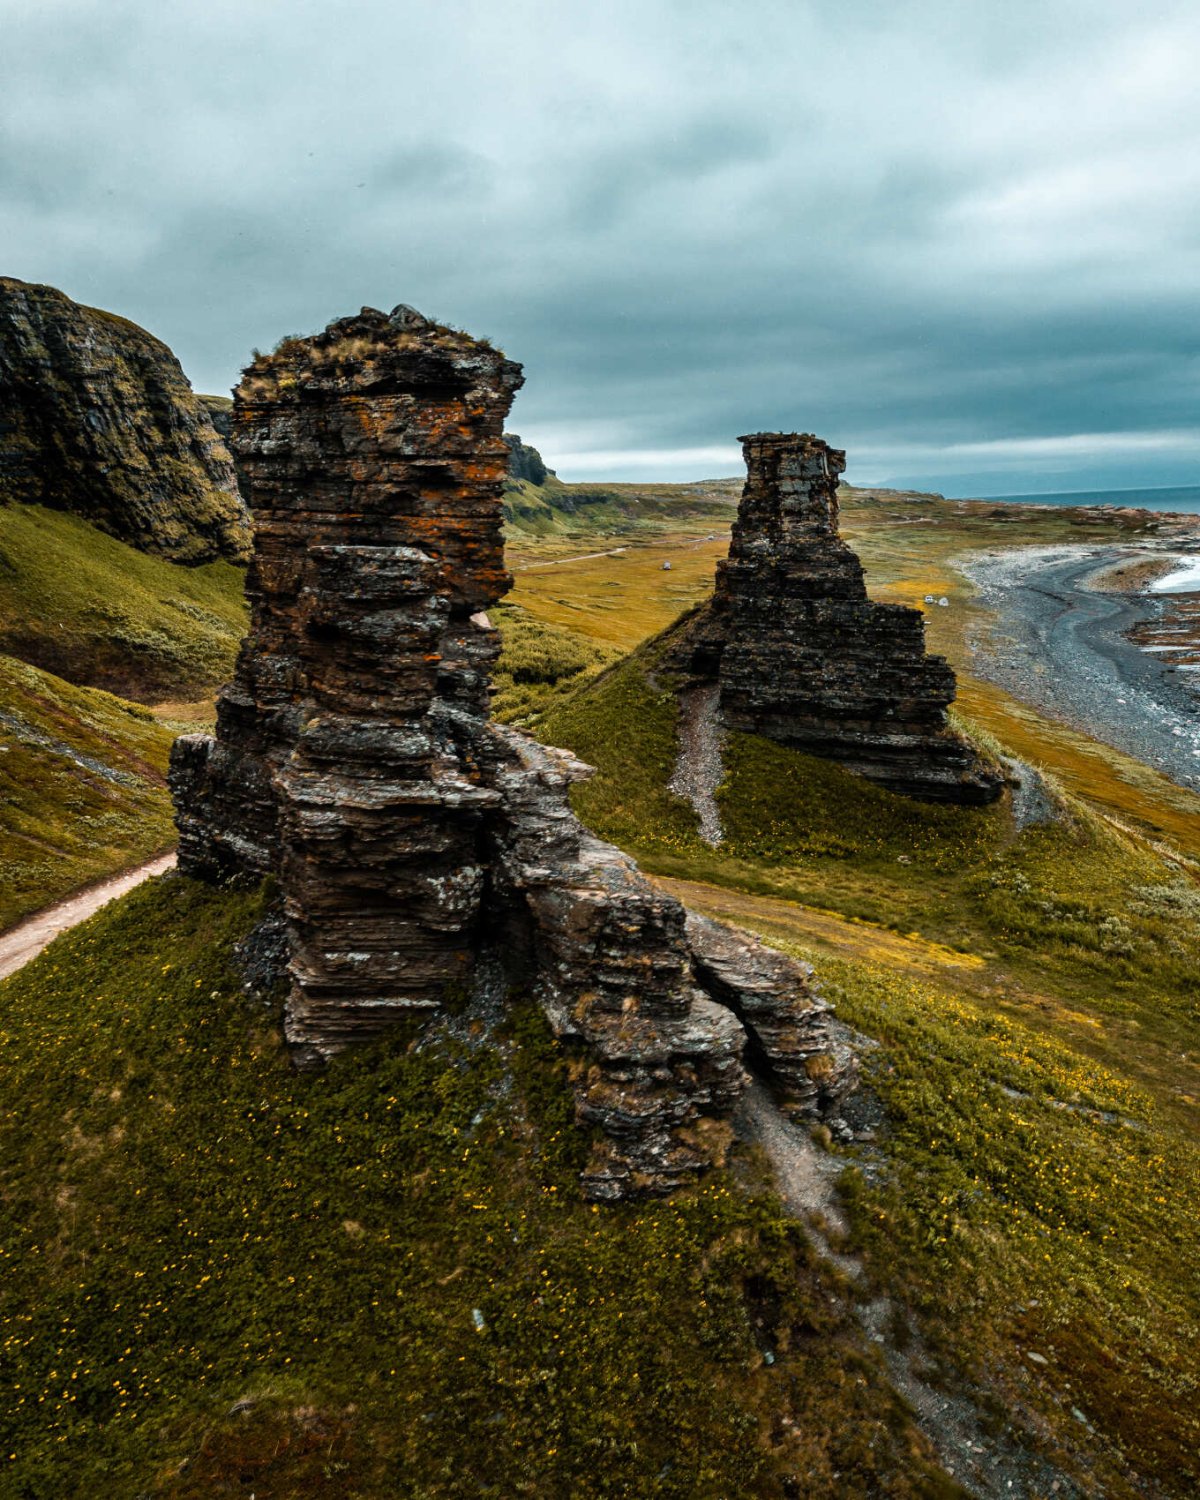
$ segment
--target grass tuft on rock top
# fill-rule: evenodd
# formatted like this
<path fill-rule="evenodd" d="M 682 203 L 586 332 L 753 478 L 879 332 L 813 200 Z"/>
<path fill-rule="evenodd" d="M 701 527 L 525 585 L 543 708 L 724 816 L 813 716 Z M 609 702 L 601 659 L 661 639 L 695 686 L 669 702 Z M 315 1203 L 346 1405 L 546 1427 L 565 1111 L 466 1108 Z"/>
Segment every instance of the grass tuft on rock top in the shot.
<path fill-rule="evenodd" d="M 139 701 L 198 697 L 230 677 L 238 645 L 245 630 L 244 570 L 224 561 L 189 568 L 140 552 L 72 515 L 33 505 L 0 506 L 0 650 L 78 684 L 99 687 Z"/>
<path fill-rule="evenodd" d="M 462 1496 L 954 1495 L 839 1300 L 839 1285 L 772 1201 L 725 1172 L 669 1201 L 598 1211 L 579 1199 L 575 1177 L 580 1151 L 558 1051 L 537 1014 L 515 1002 L 506 1036 L 410 1034 L 342 1058 L 320 1077 L 297 1077 L 287 1067 L 272 1018 L 243 998 L 229 955 L 264 912 L 264 891 L 211 889 L 175 876 L 150 883 L 73 931 L 0 987 L 1 1334 L 6 1367 L 2 1493 L 32 1497 L 190 1495 Z"/>
<path fill-rule="evenodd" d="M 146 709 L 95 689 L 79 688 L 9 657 L 0 656 L 0 932 L 31 912 L 68 895 L 80 887 L 167 850 L 175 840 L 164 774 L 172 736 Z"/>

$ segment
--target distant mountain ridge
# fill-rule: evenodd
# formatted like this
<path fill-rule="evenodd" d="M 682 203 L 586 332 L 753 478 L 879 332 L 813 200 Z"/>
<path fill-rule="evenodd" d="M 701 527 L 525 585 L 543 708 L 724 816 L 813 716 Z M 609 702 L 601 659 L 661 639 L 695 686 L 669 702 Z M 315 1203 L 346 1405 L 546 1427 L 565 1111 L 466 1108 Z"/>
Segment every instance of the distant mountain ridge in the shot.
<path fill-rule="evenodd" d="M 75 514 L 142 551 L 190 566 L 220 559 L 243 562 L 249 555 L 250 528 L 229 453 L 206 400 L 194 394 L 175 356 L 166 345 L 127 319 L 76 303 L 56 288 L 0 277 L 0 503 L 33 503 Z"/>

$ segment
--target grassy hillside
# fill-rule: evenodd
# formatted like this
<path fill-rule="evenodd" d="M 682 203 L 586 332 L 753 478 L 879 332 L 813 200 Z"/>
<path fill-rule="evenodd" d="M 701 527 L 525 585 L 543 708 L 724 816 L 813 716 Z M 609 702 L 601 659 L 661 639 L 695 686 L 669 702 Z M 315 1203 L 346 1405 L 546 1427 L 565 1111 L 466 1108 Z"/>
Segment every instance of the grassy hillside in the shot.
<path fill-rule="evenodd" d="M 522 724 L 579 688 L 620 657 L 617 650 L 536 619 L 519 606 L 502 605 L 492 611 L 490 616 L 502 635 L 502 651 L 494 678 L 496 693 L 492 703 L 493 714 L 500 722 Z"/>
<path fill-rule="evenodd" d="M 712 521 L 728 525 L 741 487 L 739 480 L 702 481 L 692 484 L 632 484 L 628 483 L 568 484 L 550 474 L 541 486 L 524 479 L 507 481 L 504 497 L 504 515 L 508 534 L 516 539 L 537 538 L 634 535 L 641 531 L 671 530 L 686 522 Z"/>
<path fill-rule="evenodd" d="M 518 1003 L 499 1034 L 485 1022 L 401 1037 L 304 1080 L 287 1071 L 271 1010 L 245 1001 L 232 947 L 260 919 L 268 893 L 160 880 L 91 920 L 0 987 L 0 1324 L 15 1391 L 1 1396 L 7 1495 L 443 1496 L 954 1496 L 890 1380 L 899 1361 L 917 1364 L 927 1385 L 972 1396 L 996 1431 L 1015 1428 L 1056 1467 L 1063 1492 L 1117 1498 L 1196 1493 L 1200 1375 L 1200 912 L 1198 800 L 964 676 L 960 701 L 969 716 L 1051 769 L 1052 820 L 1018 830 L 1007 802 L 984 811 L 923 806 L 753 736 L 729 735 L 719 803 L 727 837 L 716 851 L 699 840 L 694 812 L 666 786 L 675 762 L 677 703 L 654 643 L 614 660 L 705 592 L 725 537 L 707 540 L 702 517 L 611 514 L 517 534 L 518 589 L 504 608 L 496 710 L 600 768 L 574 795 L 581 815 L 700 909 L 735 920 L 812 961 L 843 1019 L 861 1030 L 869 1094 L 884 1106 L 873 1143 L 834 1147 L 847 1231 L 823 1224 L 842 1269 L 770 1197 L 764 1159 L 743 1145 L 711 1182 L 666 1204 L 597 1211 L 579 1202 L 573 1177 L 582 1152 L 558 1055 L 534 1013 Z M 169 736 L 145 711 L 6 661 L 0 670 L 0 836 L 16 914 L 170 840 L 161 775 Z M 876 593 L 908 601 L 935 589 L 954 603 L 931 618 L 932 642 L 962 664 L 974 613 L 953 558 L 968 545 L 1110 536 L 1100 521 L 863 494 L 846 507 Z M 182 612 L 143 574 L 142 623 Z M 65 583 L 81 642 L 98 625 Z M 195 644 L 169 634 L 162 660 L 186 662 Z M 124 558 L 103 557 L 94 580 L 119 578 Z M 29 510 L 17 527 L 78 522 Z"/>
<path fill-rule="evenodd" d="M 1200 858 L 1200 798 L 1151 768 L 1037 712 L 999 688 L 972 675 L 971 638 L 989 626 L 990 616 L 976 604 L 973 588 L 954 565 L 961 556 L 986 548 L 1090 542 L 1118 543 L 1163 534 L 1175 523 L 1157 514 L 945 500 L 933 495 L 842 489 L 842 530 L 863 559 L 872 596 L 919 606 L 927 593 L 948 597 L 949 608 L 929 610 L 926 623 L 930 649 L 946 655 L 958 674 L 958 703 L 968 718 L 1019 754 L 1048 768 L 1068 789 L 1109 814 Z M 615 548 L 603 535 L 538 543 L 519 536 L 509 550 L 517 581 L 510 599 L 534 618 L 597 643 L 629 651 L 670 625 L 680 612 L 710 595 L 716 563 L 729 549 L 726 524 L 713 523 L 711 541 L 702 526 L 684 521 L 667 534 L 645 534 Z"/>
<path fill-rule="evenodd" d="M 260 1496 L 655 1496 L 955 1496 L 852 1318 L 841 1276 L 818 1261 L 799 1226 L 762 1193 L 752 1157 L 669 1202 L 601 1211 L 580 1201 L 574 1175 L 588 1143 L 574 1129 L 561 1060 L 537 1016 L 517 1004 L 501 1035 L 479 1026 L 359 1052 L 317 1078 L 292 1074 L 263 1010 L 244 999 L 230 951 L 259 919 L 265 897 L 168 878 L 145 886 L 64 938 L 0 988 L 0 1214 L 5 1260 L 0 1299 L 5 1355 L 3 1493 L 31 1497 L 256 1494 Z"/>
<path fill-rule="evenodd" d="M 228 677 L 247 621 L 243 596 L 244 570 L 222 561 L 191 569 L 147 555 L 103 533 L 77 517 L 38 506 L 0 506 L 0 649 L 75 683 L 103 688 L 143 702 L 194 698 L 211 691 Z"/>
<path fill-rule="evenodd" d="M 536 732 L 599 767 L 599 775 L 574 791 L 577 810 L 594 829 L 634 852 L 646 869 L 694 883 L 680 894 L 813 959 L 845 1019 L 884 1043 L 870 1074 L 889 1111 L 887 1187 L 871 1171 L 844 1181 L 854 1220 L 853 1247 L 865 1254 L 879 1285 L 922 1314 L 925 1333 L 960 1372 L 993 1369 L 1002 1390 L 1034 1391 L 1056 1430 L 1087 1425 L 1101 1453 L 1123 1453 L 1175 1493 L 1191 1493 L 1200 1423 L 1186 1395 L 1200 1384 L 1200 1256 L 1195 1214 L 1200 1116 L 1200 891 L 1195 866 L 1059 792 L 1056 820 L 1017 831 L 1006 803 L 985 811 L 920 805 L 872 786 L 833 765 L 746 734 L 728 736 L 725 781 L 717 797 L 728 837 L 716 851 L 699 840 L 694 811 L 666 787 L 675 760 L 677 703 L 652 643 L 544 715 Z"/>
<path fill-rule="evenodd" d="M 171 735 L 147 710 L 94 689 L 78 688 L 11 658 L 0 656 L 0 931 L 30 912 L 68 894 L 81 886 L 139 862 L 171 846 L 174 836 L 164 778 Z"/>

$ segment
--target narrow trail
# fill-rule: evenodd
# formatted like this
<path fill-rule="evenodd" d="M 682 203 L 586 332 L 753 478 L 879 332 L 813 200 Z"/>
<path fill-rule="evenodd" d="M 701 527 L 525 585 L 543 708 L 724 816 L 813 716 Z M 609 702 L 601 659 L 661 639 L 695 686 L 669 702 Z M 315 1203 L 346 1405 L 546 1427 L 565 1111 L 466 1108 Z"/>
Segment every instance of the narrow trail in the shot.
<path fill-rule="evenodd" d="M 723 841 L 723 830 L 715 795 L 724 775 L 722 756 L 722 731 L 719 713 L 719 688 L 717 683 L 687 690 L 680 695 L 679 754 L 669 785 L 670 790 L 691 803 L 699 816 L 701 837 L 714 848 Z"/>
<path fill-rule="evenodd" d="M 807 1130 L 786 1119 L 761 1082 L 754 1082 L 743 1097 L 737 1119 L 740 1134 L 760 1145 L 770 1162 L 779 1194 L 789 1213 L 802 1220 L 819 1255 L 840 1270 L 850 1284 L 854 1315 L 870 1342 L 879 1348 L 893 1386 L 913 1410 L 919 1427 L 932 1444 L 944 1469 L 976 1500 L 1044 1500 L 1047 1496 L 1079 1497 L 1079 1487 L 1044 1459 L 1025 1447 L 1015 1433 L 996 1426 L 966 1392 L 950 1393 L 936 1377 L 937 1361 L 901 1308 L 886 1295 L 865 1300 L 864 1270 L 857 1257 L 836 1251 L 830 1241 L 845 1234 L 847 1225 L 837 1198 L 837 1182 L 847 1158 L 822 1152 Z"/>
<path fill-rule="evenodd" d="M 125 894 L 143 881 L 171 869 L 176 861 L 172 852 L 87 889 L 29 917 L 0 936 L 0 980 L 7 977 L 39 954 L 55 937 L 85 920 L 110 901 Z"/>
<path fill-rule="evenodd" d="M 626 546 L 622 546 L 613 549 L 536 562 L 526 563 L 521 567 L 520 571 L 525 572 L 537 569 L 548 568 L 610 556 L 619 555 L 628 550 Z"/>

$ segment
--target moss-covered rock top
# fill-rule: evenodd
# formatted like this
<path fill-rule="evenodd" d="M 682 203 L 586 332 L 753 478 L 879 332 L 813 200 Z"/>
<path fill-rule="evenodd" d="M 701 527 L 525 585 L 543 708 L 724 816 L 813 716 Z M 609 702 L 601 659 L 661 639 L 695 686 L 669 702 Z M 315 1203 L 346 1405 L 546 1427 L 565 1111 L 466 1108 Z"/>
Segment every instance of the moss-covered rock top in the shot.
<path fill-rule="evenodd" d="M 427 318 L 403 303 L 388 313 L 365 306 L 359 313 L 335 320 L 313 336 L 285 336 L 269 354 L 256 350 L 237 388 L 234 424 L 236 433 L 238 406 L 250 409 L 262 404 L 300 400 L 305 391 L 348 395 L 417 397 L 432 404 L 464 397 L 469 391 L 520 387 L 520 368 L 487 341 Z"/>
<path fill-rule="evenodd" d="M 37 503 L 74 513 L 141 550 L 191 565 L 223 558 L 243 562 L 249 553 L 249 524 L 228 451 L 204 402 L 194 394 L 177 360 L 166 345 L 127 319 L 76 303 L 55 288 L 0 277 L 0 502 Z"/>

